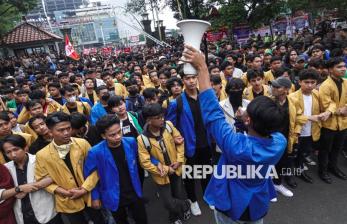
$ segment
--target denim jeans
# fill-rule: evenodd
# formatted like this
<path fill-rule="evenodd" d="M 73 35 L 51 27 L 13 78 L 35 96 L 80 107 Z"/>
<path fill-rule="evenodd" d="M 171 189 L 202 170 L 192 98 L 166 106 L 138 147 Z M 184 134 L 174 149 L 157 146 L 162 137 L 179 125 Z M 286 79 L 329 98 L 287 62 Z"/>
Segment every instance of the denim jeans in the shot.
<path fill-rule="evenodd" d="M 214 210 L 214 217 L 215 215 L 216 224 L 263 224 L 263 219 L 260 219 L 256 221 L 234 221 L 228 217 L 226 216 L 222 213 L 216 210 Z"/>

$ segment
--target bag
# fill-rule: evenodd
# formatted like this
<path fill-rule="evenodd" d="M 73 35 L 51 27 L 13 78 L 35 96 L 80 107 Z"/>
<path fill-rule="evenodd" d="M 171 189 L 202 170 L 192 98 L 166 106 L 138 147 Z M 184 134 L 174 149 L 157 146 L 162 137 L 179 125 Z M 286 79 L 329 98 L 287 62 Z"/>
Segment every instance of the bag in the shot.
<path fill-rule="evenodd" d="M 151 148 L 151 146 L 150 141 L 148 137 L 142 134 L 141 133 L 141 138 L 145 147 L 148 152 L 150 152 Z M 165 128 L 172 136 L 173 131 L 172 127 L 166 122 L 165 124 Z"/>

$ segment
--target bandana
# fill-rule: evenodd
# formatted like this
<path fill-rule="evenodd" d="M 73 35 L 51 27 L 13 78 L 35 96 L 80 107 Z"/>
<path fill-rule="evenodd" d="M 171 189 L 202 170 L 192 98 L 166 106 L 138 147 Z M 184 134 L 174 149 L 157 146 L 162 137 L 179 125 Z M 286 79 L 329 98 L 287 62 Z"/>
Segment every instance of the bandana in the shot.
<path fill-rule="evenodd" d="M 67 144 L 61 145 L 57 145 L 54 141 L 54 140 L 52 141 L 54 146 L 58 153 L 60 158 L 63 159 L 65 159 L 66 155 L 69 153 L 71 146 L 72 143 L 71 142 Z"/>

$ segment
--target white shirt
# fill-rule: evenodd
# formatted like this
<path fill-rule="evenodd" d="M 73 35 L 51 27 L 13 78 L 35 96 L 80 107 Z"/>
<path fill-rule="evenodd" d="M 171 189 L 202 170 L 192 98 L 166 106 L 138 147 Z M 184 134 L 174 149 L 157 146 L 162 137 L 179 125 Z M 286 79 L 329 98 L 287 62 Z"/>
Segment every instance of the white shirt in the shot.
<path fill-rule="evenodd" d="M 311 116 L 312 114 L 312 95 L 304 95 L 303 93 L 304 107 L 304 115 L 307 116 Z M 302 137 L 306 137 L 311 136 L 311 132 L 312 122 L 310 121 L 308 121 L 303 125 L 300 136 Z"/>
<path fill-rule="evenodd" d="M 241 78 L 243 74 L 243 71 L 240 69 L 235 67 L 233 71 L 232 77 L 235 78 Z"/>

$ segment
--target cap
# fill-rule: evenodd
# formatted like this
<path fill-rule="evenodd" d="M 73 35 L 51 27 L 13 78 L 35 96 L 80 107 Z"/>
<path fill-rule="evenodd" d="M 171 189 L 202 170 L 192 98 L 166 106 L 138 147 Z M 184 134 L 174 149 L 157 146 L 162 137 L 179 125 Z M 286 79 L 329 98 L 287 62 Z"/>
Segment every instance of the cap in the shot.
<path fill-rule="evenodd" d="M 271 85 L 274 87 L 281 88 L 279 87 L 291 88 L 292 84 L 290 80 L 288 78 L 282 77 L 280 77 L 276 79 L 272 81 L 271 80 Z"/>
<path fill-rule="evenodd" d="M 297 58 L 296 63 L 299 63 L 301 61 L 305 62 L 306 60 L 304 56 L 303 55 L 299 55 L 301 56 L 297 56 L 299 57 Z"/>

